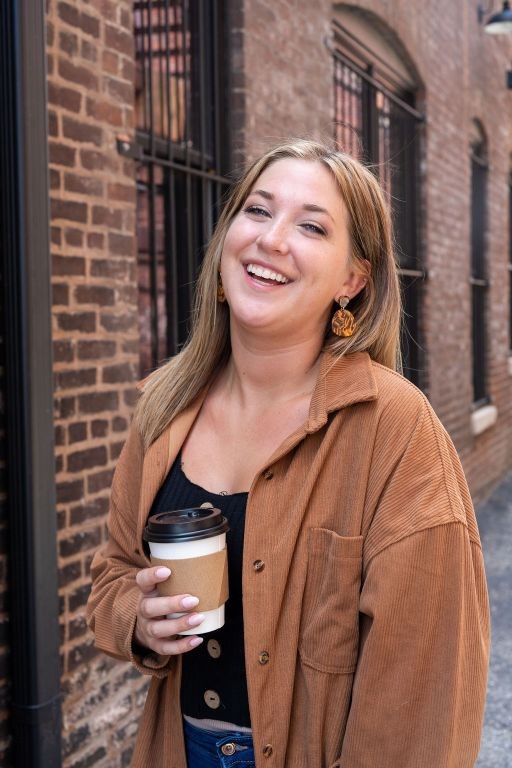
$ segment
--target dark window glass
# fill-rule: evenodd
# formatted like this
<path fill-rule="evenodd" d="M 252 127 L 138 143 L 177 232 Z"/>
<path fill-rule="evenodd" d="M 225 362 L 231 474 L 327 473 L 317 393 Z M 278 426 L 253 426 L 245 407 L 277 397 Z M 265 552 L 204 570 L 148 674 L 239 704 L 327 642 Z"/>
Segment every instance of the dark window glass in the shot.
<path fill-rule="evenodd" d="M 487 290 L 488 285 L 486 263 L 487 165 L 484 142 L 472 146 L 471 163 L 471 272 L 472 300 L 472 364 L 473 400 L 476 405 L 482 405 L 489 401 L 486 384 L 487 351 L 486 334 Z"/>
<path fill-rule="evenodd" d="M 224 13 L 222 0 L 137 0 L 134 4 L 134 27 L 136 54 L 136 135 L 139 161 L 137 172 L 137 216 L 139 307 L 141 348 L 141 375 L 178 351 L 188 335 L 194 287 L 205 246 L 210 236 L 227 182 L 225 177 L 227 137 L 224 121 L 224 86 L 225 76 L 222 21 Z"/>
<path fill-rule="evenodd" d="M 405 375 L 420 387 L 424 384 L 422 352 L 420 344 L 420 290 L 424 276 L 418 233 L 419 224 L 417 187 L 419 176 L 418 162 L 419 148 L 419 127 L 422 117 L 414 107 L 415 95 L 400 85 L 390 72 L 376 66 L 368 49 L 346 34 L 343 27 L 335 22 L 333 26 L 334 36 L 334 81 L 335 137 L 340 148 L 366 163 L 378 176 L 391 205 L 405 313 L 402 340 Z"/>

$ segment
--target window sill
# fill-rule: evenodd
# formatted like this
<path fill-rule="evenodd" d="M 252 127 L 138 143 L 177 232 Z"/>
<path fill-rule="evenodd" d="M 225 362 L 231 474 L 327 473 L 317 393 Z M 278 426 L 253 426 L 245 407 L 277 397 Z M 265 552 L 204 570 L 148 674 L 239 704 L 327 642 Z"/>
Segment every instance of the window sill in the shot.
<path fill-rule="evenodd" d="M 470 421 L 472 435 L 476 436 L 481 434 L 496 423 L 498 414 L 497 406 L 492 405 L 486 405 L 479 408 L 472 413 Z"/>
<path fill-rule="evenodd" d="M 509 375 L 511 375 L 512 377 L 512 354 L 508 359 L 508 369 Z"/>

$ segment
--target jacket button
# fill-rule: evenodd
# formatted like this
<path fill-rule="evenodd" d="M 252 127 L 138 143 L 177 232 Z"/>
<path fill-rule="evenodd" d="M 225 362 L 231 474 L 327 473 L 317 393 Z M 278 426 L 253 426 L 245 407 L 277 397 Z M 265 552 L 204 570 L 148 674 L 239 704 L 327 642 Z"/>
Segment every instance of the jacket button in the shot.
<path fill-rule="evenodd" d="M 220 705 L 220 698 L 217 692 L 210 690 L 206 690 L 204 693 L 204 700 L 208 707 L 212 709 L 217 709 Z"/>
<path fill-rule="evenodd" d="M 265 569 L 265 565 L 264 561 L 258 559 L 253 562 L 253 567 L 254 571 L 259 572 Z"/>
<path fill-rule="evenodd" d="M 268 758 L 269 757 L 271 756 L 273 752 L 273 748 L 271 744 L 268 744 L 263 747 L 263 755 Z"/>
<path fill-rule="evenodd" d="M 214 639 L 210 639 L 207 644 L 207 649 L 208 653 L 212 658 L 216 659 L 220 657 L 221 653 L 221 647 L 219 642 Z"/>
<path fill-rule="evenodd" d="M 261 665 L 265 665 L 269 662 L 270 656 L 268 651 L 264 650 L 265 651 L 260 652 L 258 660 Z"/>
<path fill-rule="evenodd" d="M 231 742 L 228 743 L 221 746 L 221 751 L 224 755 L 229 756 L 230 756 L 234 754 L 236 750 L 235 744 Z"/>
<path fill-rule="evenodd" d="M 267 480 L 269 480 L 273 478 L 273 474 L 272 470 L 268 469 L 263 473 L 263 477 Z"/>

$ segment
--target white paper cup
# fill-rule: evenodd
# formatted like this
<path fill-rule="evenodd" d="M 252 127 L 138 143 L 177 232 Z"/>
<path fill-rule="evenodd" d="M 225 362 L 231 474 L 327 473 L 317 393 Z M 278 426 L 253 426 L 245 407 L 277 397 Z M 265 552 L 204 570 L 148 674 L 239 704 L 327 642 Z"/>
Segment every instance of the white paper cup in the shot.
<path fill-rule="evenodd" d="M 150 518 L 143 535 L 149 546 L 151 558 L 161 560 L 181 560 L 199 558 L 219 552 L 226 548 L 226 532 L 228 528 L 227 522 L 218 509 L 212 508 L 193 508 L 191 509 L 160 513 Z M 196 635 L 216 630 L 224 625 L 225 617 L 224 603 L 214 609 L 203 611 L 205 617 L 202 623 L 197 627 L 181 631 L 179 635 Z M 168 614 L 167 618 L 178 618 L 189 612 Z"/>

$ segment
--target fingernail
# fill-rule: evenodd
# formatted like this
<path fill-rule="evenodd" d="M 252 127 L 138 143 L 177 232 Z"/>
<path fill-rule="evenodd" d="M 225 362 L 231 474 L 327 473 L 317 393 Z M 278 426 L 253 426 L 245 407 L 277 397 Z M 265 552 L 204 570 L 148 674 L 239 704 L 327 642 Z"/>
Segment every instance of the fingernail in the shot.
<path fill-rule="evenodd" d="M 198 605 L 199 603 L 199 598 L 193 596 L 189 596 L 182 599 L 181 604 L 183 607 L 187 609 L 192 608 Z"/>
<path fill-rule="evenodd" d="M 171 571 L 169 568 L 165 567 L 160 567 L 155 571 L 155 575 L 159 578 L 167 578 L 171 575 Z"/>
<path fill-rule="evenodd" d="M 203 638 L 201 637 L 193 637 L 189 642 L 189 646 L 193 648 L 198 646 L 199 645 L 203 642 Z"/>
<path fill-rule="evenodd" d="M 194 626 L 198 625 L 203 621 L 205 617 L 204 614 L 198 613 L 200 614 L 195 614 L 191 616 L 188 620 L 189 627 L 190 626 Z"/>

